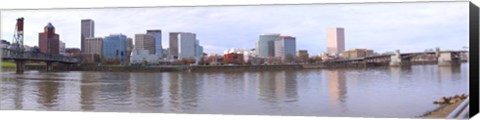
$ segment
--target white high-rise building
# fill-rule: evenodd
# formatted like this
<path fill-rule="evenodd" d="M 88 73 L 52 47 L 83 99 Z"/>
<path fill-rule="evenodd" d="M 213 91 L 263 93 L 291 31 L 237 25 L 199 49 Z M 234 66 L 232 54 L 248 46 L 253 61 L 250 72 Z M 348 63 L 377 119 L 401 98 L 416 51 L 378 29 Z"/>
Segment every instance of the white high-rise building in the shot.
<path fill-rule="evenodd" d="M 194 59 L 198 61 L 203 55 L 203 47 L 199 44 L 199 40 L 196 39 L 196 34 L 187 32 L 172 32 L 169 34 L 170 40 L 170 44 L 168 52 L 168 58 L 172 60 L 179 59 Z"/>
<path fill-rule="evenodd" d="M 194 33 L 190 33 L 182 32 L 177 35 L 178 41 L 178 59 L 195 59 L 196 52 L 195 48 L 196 44 L 196 36 Z"/>
<path fill-rule="evenodd" d="M 344 28 L 331 28 L 327 30 L 327 53 L 331 55 L 337 55 L 344 51 L 345 49 L 345 41 L 344 32 Z"/>

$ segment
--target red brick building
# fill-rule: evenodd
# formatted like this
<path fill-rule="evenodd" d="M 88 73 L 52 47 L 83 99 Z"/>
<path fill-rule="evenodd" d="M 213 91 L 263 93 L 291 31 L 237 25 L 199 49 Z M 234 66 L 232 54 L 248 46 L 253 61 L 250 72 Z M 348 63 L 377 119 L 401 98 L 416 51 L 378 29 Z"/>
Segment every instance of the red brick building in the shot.
<path fill-rule="evenodd" d="M 40 52 L 48 54 L 57 55 L 61 54 L 60 53 L 60 44 L 59 35 L 55 33 L 55 29 L 53 25 L 50 23 L 48 23 L 47 26 L 44 27 L 44 31 L 43 33 L 39 33 L 39 46 Z"/>
<path fill-rule="evenodd" d="M 78 48 L 66 48 L 66 51 L 67 55 L 72 56 L 79 56 L 81 52 L 82 51 Z"/>
<path fill-rule="evenodd" d="M 244 64 L 244 61 L 243 54 L 235 53 L 227 53 L 229 54 L 224 54 L 224 64 Z"/>

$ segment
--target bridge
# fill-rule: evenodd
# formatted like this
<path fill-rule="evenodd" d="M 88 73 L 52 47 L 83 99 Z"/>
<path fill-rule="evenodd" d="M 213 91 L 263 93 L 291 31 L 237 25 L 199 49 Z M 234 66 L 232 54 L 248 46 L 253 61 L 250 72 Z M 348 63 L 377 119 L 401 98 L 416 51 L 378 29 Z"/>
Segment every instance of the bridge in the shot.
<path fill-rule="evenodd" d="M 22 17 L 15 20 L 18 22 L 16 22 L 14 34 L 12 43 L 14 43 L 10 46 L 0 48 L 2 60 L 10 61 L 14 61 L 16 65 L 16 73 L 21 74 L 24 72 L 25 68 L 25 63 L 28 61 L 45 62 L 47 66 L 46 65 L 46 70 L 48 71 L 52 71 L 53 69 L 53 63 L 74 64 L 78 63 L 81 61 L 79 59 L 71 57 L 60 55 L 52 54 L 52 52 L 47 52 L 51 54 L 41 53 L 39 50 L 35 51 L 25 51 L 24 44 L 24 18 Z M 48 46 L 47 51 L 52 51 L 53 47 L 49 47 Z M 52 29 L 54 28 L 50 28 L 48 29 Z"/>
<path fill-rule="evenodd" d="M 402 53 L 398 50 L 393 54 L 379 55 L 349 59 L 345 59 L 329 61 L 324 62 L 320 63 L 317 67 L 354 67 L 377 66 L 388 66 L 395 67 L 406 66 L 411 65 L 416 62 L 432 62 L 436 63 L 440 66 L 446 66 L 459 65 L 461 61 L 461 54 L 467 53 L 469 52 L 464 50 L 450 51 L 440 51 L 438 48 L 436 51 L 422 52 Z M 421 56 L 426 56 L 430 58 L 435 58 L 426 60 L 423 58 L 417 58 Z"/>
<path fill-rule="evenodd" d="M 46 71 L 52 71 L 53 69 L 53 63 L 70 64 L 75 64 L 80 63 L 80 59 L 72 57 L 60 55 L 51 55 L 39 52 L 29 51 L 20 51 L 15 49 L 3 48 L 1 50 L 1 56 L 3 61 L 14 61 L 16 65 L 16 73 L 20 74 L 24 72 L 25 68 L 25 63 L 29 61 L 36 62 L 45 62 L 46 64 Z"/>

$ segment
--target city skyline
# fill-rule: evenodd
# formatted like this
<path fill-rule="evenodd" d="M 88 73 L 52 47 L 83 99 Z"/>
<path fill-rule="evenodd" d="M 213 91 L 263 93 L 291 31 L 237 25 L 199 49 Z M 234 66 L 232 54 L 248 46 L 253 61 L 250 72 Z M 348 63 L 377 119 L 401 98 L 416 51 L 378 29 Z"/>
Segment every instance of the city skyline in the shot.
<path fill-rule="evenodd" d="M 220 54 L 230 48 L 254 48 L 259 35 L 271 33 L 290 35 L 297 38 L 297 48 L 307 50 L 313 55 L 326 51 L 326 29 L 334 27 L 340 27 L 345 28 L 345 49 L 358 48 L 367 48 L 380 52 L 393 51 L 399 48 L 402 52 L 419 51 L 436 47 L 444 49 L 460 49 L 464 46 L 468 46 L 468 30 L 467 3 L 380 3 L 376 4 L 351 4 L 341 5 L 335 4 L 311 5 L 248 6 L 210 7 L 172 7 L 150 8 L 122 8 L 67 10 L 10 10 L 2 12 L 1 20 L 2 34 L 1 38 L 11 42 L 16 18 L 25 17 L 25 45 L 37 46 L 38 37 L 36 33 L 41 32 L 44 25 L 51 21 L 55 26 L 61 40 L 65 42 L 67 48 L 80 48 L 80 19 L 92 19 L 95 23 L 95 36 L 105 37 L 111 34 L 124 34 L 132 39 L 136 33 L 144 33 L 148 29 L 162 29 L 162 42 L 163 48 L 169 48 L 169 32 L 191 32 L 197 34 L 197 38 L 201 40 L 205 53 L 215 53 Z"/>

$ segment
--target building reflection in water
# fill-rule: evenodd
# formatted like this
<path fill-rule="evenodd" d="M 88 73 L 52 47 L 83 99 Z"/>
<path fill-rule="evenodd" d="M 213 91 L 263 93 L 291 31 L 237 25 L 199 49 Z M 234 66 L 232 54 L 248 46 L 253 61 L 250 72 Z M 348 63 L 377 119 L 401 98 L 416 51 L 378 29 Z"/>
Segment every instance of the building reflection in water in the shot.
<path fill-rule="evenodd" d="M 276 71 L 274 72 L 270 71 L 265 71 L 267 72 L 259 72 L 257 76 L 258 93 L 260 100 L 270 104 L 271 105 L 281 105 L 280 103 L 296 102 L 298 99 L 297 83 L 295 71 Z"/>
<path fill-rule="evenodd" d="M 129 109 L 133 103 L 133 99 L 132 94 L 133 96 L 132 84 L 129 80 L 131 76 L 129 75 L 131 74 L 121 73 L 113 73 L 113 74 L 109 76 L 113 76 L 115 77 L 108 79 L 112 81 L 111 82 L 110 84 L 101 85 L 100 88 L 103 93 L 113 93 L 111 94 L 110 94 L 112 99 L 104 102 L 109 102 L 106 104 L 110 104 L 115 107 L 110 109 L 118 110 L 120 111 L 124 109 Z"/>
<path fill-rule="evenodd" d="M 451 80 L 457 80 L 457 78 L 455 78 L 454 74 L 459 74 L 461 70 L 460 71 L 461 67 L 462 66 L 453 65 L 451 66 L 439 66 L 438 69 L 439 81 L 442 82 L 440 81 Z"/>
<path fill-rule="evenodd" d="M 36 86 L 38 87 L 38 96 L 37 103 L 38 103 L 43 106 L 40 106 L 48 110 L 56 109 L 57 106 L 58 108 L 59 96 L 59 89 L 60 85 L 58 82 L 58 81 L 52 79 L 52 76 L 48 76 L 47 78 L 38 82 Z"/>
<path fill-rule="evenodd" d="M 160 112 L 163 105 L 162 90 L 162 74 L 160 73 L 130 73 L 130 77 L 129 81 L 132 86 L 132 90 L 133 96 L 132 94 L 133 103 L 137 109 L 145 110 L 148 112 Z"/>
<path fill-rule="evenodd" d="M 194 109 L 198 107 L 197 99 L 199 92 L 198 90 L 202 83 L 203 79 L 202 75 L 191 73 L 172 73 L 168 75 L 170 75 L 169 86 L 169 98 L 170 98 L 169 102 L 170 104 L 169 111 L 174 112 L 190 112 L 196 110 Z"/>
<path fill-rule="evenodd" d="M 250 89 L 248 88 L 250 87 L 249 84 L 250 73 L 248 72 L 244 72 L 243 75 L 243 80 L 242 78 L 243 82 L 243 91 L 242 91 L 244 96 L 248 95 Z"/>
<path fill-rule="evenodd" d="M 180 84 L 180 77 L 179 73 L 170 73 L 169 76 L 170 76 L 169 85 L 169 96 L 170 110 L 168 111 L 180 111 L 179 95 L 180 89 L 179 90 Z"/>
<path fill-rule="evenodd" d="M 100 78 L 99 74 L 97 74 L 82 72 L 80 76 L 81 76 L 80 81 L 81 86 L 80 89 L 80 96 L 81 102 L 80 100 L 81 108 L 81 109 L 87 111 L 91 111 L 95 109 L 95 94 L 94 94 L 98 89 L 97 87 L 100 85 L 96 85 L 96 84 Z"/>
<path fill-rule="evenodd" d="M 412 67 L 410 66 L 404 66 L 400 67 L 389 67 L 390 73 L 392 79 L 395 84 L 399 84 L 399 83 L 402 78 L 403 80 L 402 75 L 410 75 L 412 70 Z"/>
<path fill-rule="evenodd" d="M 67 73 L 61 72 L 57 74 L 59 74 L 64 77 L 60 78 L 63 80 L 61 83 L 63 87 L 64 85 L 63 89 L 61 89 L 60 93 L 64 93 L 61 95 L 62 100 L 60 101 L 62 108 L 62 110 L 81 110 L 81 96 L 80 98 L 81 90 L 81 77 L 82 73 L 80 72 L 71 72 Z"/>
<path fill-rule="evenodd" d="M 24 80 L 15 80 L 18 78 L 10 78 L 10 75 L 3 73 L 2 73 L 1 77 L 3 77 L 0 81 L 0 87 L 1 85 L 0 92 L 0 109 L 24 109 L 24 96 L 28 90 L 28 89 L 23 88 L 27 85 L 24 84 L 26 84 Z M 6 85 L 15 85 L 13 86 L 8 86 Z"/>
<path fill-rule="evenodd" d="M 184 109 L 187 111 L 193 111 L 198 105 L 198 97 L 199 91 L 197 90 L 201 89 L 199 84 L 201 84 L 203 80 L 203 76 L 202 78 L 198 73 L 187 73 L 182 75 L 185 77 L 183 77 L 181 87 L 182 95 L 181 93 L 182 99 L 182 105 L 185 105 L 181 108 Z"/>
<path fill-rule="evenodd" d="M 15 105 L 15 109 L 23 109 L 23 105 L 24 99 L 23 101 L 24 93 L 23 95 L 24 91 L 23 89 L 24 85 L 24 81 L 22 80 L 15 80 L 16 86 L 17 86 L 15 90 L 14 101 Z M 2 94 L 3 96 L 3 93 Z"/>
<path fill-rule="evenodd" d="M 328 90 L 329 94 L 330 102 L 333 106 L 337 106 L 342 104 L 346 102 L 346 98 L 347 90 L 346 82 L 345 71 L 341 70 L 328 70 L 327 72 L 328 86 Z"/>
<path fill-rule="evenodd" d="M 93 85 L 95 89 L 92 93 L 94 97 L 93 99 L 95 107 L 96 105 L 95 111 L 123 111 L 131 109 L 132 101 L 132 87 L 130 81 L 129 83 L 130 74 L 111 72 L 107 73 L 100 73 L 103 74 L 92 81 L 91 85 Z M 81 101 L 86 101 L 85 99 Z M 91 92 L 87 90 L 89 92 Z"/>

